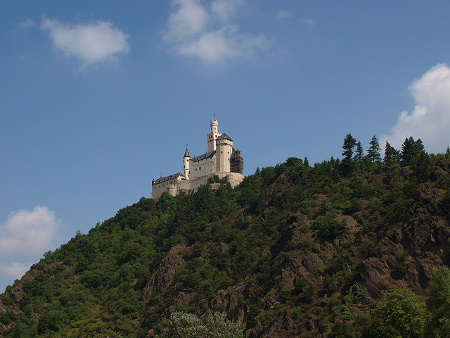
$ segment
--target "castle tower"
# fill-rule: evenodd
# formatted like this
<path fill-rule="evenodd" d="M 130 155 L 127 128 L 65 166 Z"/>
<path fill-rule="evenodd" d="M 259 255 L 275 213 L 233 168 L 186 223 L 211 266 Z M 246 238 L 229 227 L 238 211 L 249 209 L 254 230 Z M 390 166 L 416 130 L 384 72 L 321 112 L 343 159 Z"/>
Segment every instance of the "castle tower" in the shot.
<path fill-rule="evenodd" d="M 233 151 L 233 141 L 227 134 L 223 133 L 216 140 L 216 172 L 230 172 L 230 161 Z"/>
<path fill-rule="evenodd" d="M 190 171 L 190 156 L 187 146 L 186 149 L 185 153 L 183 157 L 184 169 L 184 175 L 186 179 L 189 179 Z"/>
<path fill-rule="evenodd" d="M 211 128 L 211 132 L 207 134 L 208 153 L 209 152 L 216 150 L 216 141 L 219 136 L 222 135 L 222 134 L 218 132 L 218 121 L 216 120 L 211 120 L 210 123 Z"/>

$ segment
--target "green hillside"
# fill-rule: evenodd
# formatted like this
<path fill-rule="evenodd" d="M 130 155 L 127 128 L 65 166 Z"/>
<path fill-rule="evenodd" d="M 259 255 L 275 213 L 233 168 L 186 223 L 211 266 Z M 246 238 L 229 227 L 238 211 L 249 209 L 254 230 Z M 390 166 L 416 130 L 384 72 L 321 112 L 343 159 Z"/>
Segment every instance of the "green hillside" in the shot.
<path fill-rule="evenodd" d="M 238 188 L 232 190 L 227 183 L 213 178 L 195 193 L 173 197 L 165 194 L 156 202 L 145 198 L 121 210 L 113 217 L 97 225 L 87 234 L 78 233 L 67 243 L 48 254 L 0 297 L 0 334 L 9 337 L 151 337 L 167 326 L 171 313 L 184 310 L 205 320 L 213 314 L 225 312 L 228 319 L 240 325 L 246 336 L 289 337 L 421 337 L 426 331 L 428 336 L 444 337 L 443 332 L 450 328 L 450 274 L 446 268 L 450 263 L 450 153 L 434 155 L 426 153 L 420 140 L 406 139 L 400 152 L 388 146 L 383 160 L 373 139 L 367 155 L 349 133 L 344 142 L 343 160 L 331 159 L 311 166 L 306 159 L 288 158 L 285 163 L 261 169 L 246 178 Z"/>

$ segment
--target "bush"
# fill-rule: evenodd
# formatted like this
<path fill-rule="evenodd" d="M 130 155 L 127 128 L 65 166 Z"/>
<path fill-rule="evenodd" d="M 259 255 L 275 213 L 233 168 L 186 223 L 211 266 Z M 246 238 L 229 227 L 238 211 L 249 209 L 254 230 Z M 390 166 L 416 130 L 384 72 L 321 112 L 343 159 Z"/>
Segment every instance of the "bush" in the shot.
<path fill-rule="evenodd" d="M 239 338 L 244 337 L 242 329 L 236 324 L 226 319 L 226 315 L 223 313 L 216 313 L 212 316 L 208 318 L 205 324 L 201 321 L 199 317 L 193 314 L 185 312 L 174 312 L 167 323 L 160 336 L 155 336 L 162 338 L 204 338 L 208 338 L 212 337 L 219 338 Z"/>
<path fill-rule="evenodd" d="M 334 237 L 345 232 L 346 228 L 346 224 L 345 220 L 341 222 L 328 214 L 324 216 L 318 216 L 314 222 L 314 227 L 317 231 L 320 236 L 325 237 Z"/>
<path fill-rule="evenodd" d="M 388 328 L 392 331 L 401 332 L 402 336 L 407 337 L 422 337 L 422 333 L 425 325 L 426 313 L 425 303 L 416 299 L 414 294 L 406 288 L 395 289 L 384 299 L 379 302 L 373 312 L 374 317 L 382 321 L 384 326 Z"/>
<path fill-rule="evenodd" d="M 435 273 L 430 281 L 428 289 L 430 296 L 427 304 L 431 315 L 431 317 L 426 329 L 426 336 L 433 337 L 445 337 L 450 331 L 450 270 L 446 267 L 442 265 Z"/>

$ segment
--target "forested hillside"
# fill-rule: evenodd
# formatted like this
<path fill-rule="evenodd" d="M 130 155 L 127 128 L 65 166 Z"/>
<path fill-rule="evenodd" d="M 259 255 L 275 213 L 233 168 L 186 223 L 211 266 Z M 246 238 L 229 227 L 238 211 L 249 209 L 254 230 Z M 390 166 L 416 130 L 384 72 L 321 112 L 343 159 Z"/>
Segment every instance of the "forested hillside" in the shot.
<path fill-rule="evenodd" d="M 450 331 L 450 260 L 450 153 L 434 155 L 426 153 L 420 140 L 406 139 L 400 151 L 387 144 L 385 156 L 381 157 L 377 138 L 373 138 L 367 153 L 350 134 L 344 140 L 342 160 L 333 158 L 311 166 L 306 159 L 288 158 L 284 163 L 258 170 L 235 189 L 214 177 L 195 193 L 173 197 L 165 194 L 157 201 L 143 198 L 134 205 L 121 209 L 115 216 L 97 225 L 87 234 L 78 233 L 67 243 L 48 254 L 0 297 L 0 334 L 9 337 L 45 336 L 50 337 L 149 337 L 163 334 L 172 313 L 182 311 L 197 315 L 204 321 L 214 314 L 225 312 L 228 319 L 240 325 L 246 337 L 401 337 L 443 336 Z"/>

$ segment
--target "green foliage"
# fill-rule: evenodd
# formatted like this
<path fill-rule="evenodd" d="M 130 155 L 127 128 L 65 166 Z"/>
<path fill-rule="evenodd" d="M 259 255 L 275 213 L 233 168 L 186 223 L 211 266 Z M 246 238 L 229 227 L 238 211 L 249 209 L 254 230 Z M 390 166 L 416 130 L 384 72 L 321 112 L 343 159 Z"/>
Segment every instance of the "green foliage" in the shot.
<path fill-rule="evenodd" d="M 291 157 L 276 166 L 259 169 L 234 189 L 216 177 L 193 193 L 171 196 L 164 193 L 158 201 L 142 198 L 137 203 L 119 210 L 114 217 L 96 225 L 88 234 L 77 233 L 70 241 L 53 251 L 32 267 L 33 272 L 10 288 L 0 298 L 7 312 L 0 316 L 0 322 L 10 328 L 6 336 L 104 337 L 109 336 L 145 337 L 150 329 L 167 335 L 178 327 L 195 327 L 196 336 L 221 332 L 236 332 L 236 336 L 242 336 L 242 330 L 218 313 L 204 322 L 184 312 L 163 325 L 161 321 L 169 311 L 187 311 L 203 316 L 212 308 L 222 311 L 233 307 L 232 311 L 244 314 L 246 329 L 258 336 L 275 335 L 274 323 L 293 326 L 292 336 L 303 334 L 307 321 L 319 335 L 334 337 L 396 337 L 406 332 L 415 337 L 416 328 L 424 327 L 423 306 L 404 292 L 393 291 L 388 298 L 380 303 L 364 324 L 358 311 L 367 307 L 367 293 L 361 282 L 361 263 L 379 256 L 382 243 L 399 228 L 415 202 L 416 191 L 425 184 L 441 189 L 440 193 L 449 195 L 448 155 L 429 155 L 416 149 L 401 168 L 395 151 L 384 166 L 363 156 L 362 145 L 349 135 L 346 139 L 343 160 L 333 158 L 310 166 L 307 160 Z M 430 298 L 439 300 L 429 302 L 431 320 L 428 325 L 429 332 L 446 332 L 448 320 L 446 302 L 435 296 L 447 279 L 435 277 L 430 284 Z M 409 278 L 401 258 L 391 271 L 392 277 L 402 280 Z M 225 295 L 223 304 L 218 299 L 217 294 Z"/>
<path fill-rule="evenodd" d="M 404 143 L 402 145 L 401 159 L 402 165 L 409 165 L 411 160 L 417 155 L 422 152 L 424 152 L 424 147 L 422 142 L 419 138 L 416 142 L 412 136 L 410 137 L 405 139 Z"/>
<path fill-rule="evenodd" d="M 343 233 L 346 231 L 346 224 L 345 220 L 339 221 L 331 215 L 327 214 L 328 215 L 319 216 L 315 219 L 314 223 L 314 227 L 319 235 L 323 237 L 334 237 Z"/>
<path fill-rule="evenodd" d="M 241 328 L 236 324 L 226 319 L 225 313 L 216 313 L 207 319 L 206 323 L 202 322 L 199 317 L 193 314 L 184 312 L 175 312 L 171 314 L 170 319 L 162 330 L 162 333 L 155 337 L 166 338 L 211 338 L 239 338 L 244 337 L 242 328 Z"/>
<path fill-rule="evenodd" d="M 374 135 L 371 140 L 370 143 L 370 145 L 368 149 L 368 153 L 367 156 L 368 158 L 372 163 L 381 161 L 381 157 L 380 153 L 381 149 L 377 137 L 376 139 L 376 135 Z"/>
<path fill-rule="evenodd" d="M 353 148 L 357 145 L 357 141 L 356 140 L 351 134 L 347 134 L 344 140 L 344 143 L 342 147 L 343 149 L 342 155 L 344 156 L 342 163 L 342 170 L 344 174 L 344 175 L 348 175 L 352 172 L 354 168 L 353 155 Z"/>
<path fill-rule="evenodd" d="M 373 311 L 373 316 L 382 322 L 386 331 L 391 332 L 396 332 L 403 337 L 421 337 L 426 321 L 426 310 L 425 303 L 416 299 L 416 297 L 410 290 L 402 288 L 404 289 L 393 289 L 386 298 L 379 301 L 376 307 Z"/>
<path fill-rule="evenodd" d="M 390 165 L 395 163 L 400 164 L 401 159 L 401 155 L 400 152 L 390 145 L 388 141 L 386 141 L 385 150 L 384 162 L 386 165 Z"/>
<path fill-rule="evenodd" d="M 434 274 L 428 286 L 429 297 L 427 305 L 431 315 L 425 331 L 427 337 L 438 337 L 440 338 L 447 337 L 450 331 L 450 269 L 445 266 L 441 266 Z"/>
<path fill-rule="evenodd" d="M 344 160 L 349 161 L 352 159 L 353 155 L 353 148 L 357 145 L 357 141 L 356 140 L 351 134 L 347 134 L 344 140 L 344 143 L 342 147 L 343 148 L 343 152 L 342 155 L 344 156 Z"/>

